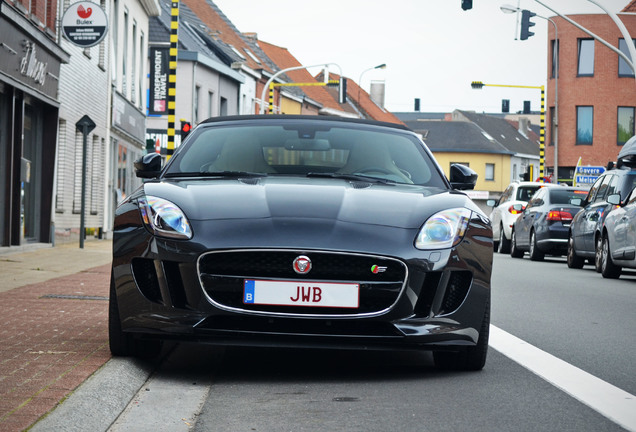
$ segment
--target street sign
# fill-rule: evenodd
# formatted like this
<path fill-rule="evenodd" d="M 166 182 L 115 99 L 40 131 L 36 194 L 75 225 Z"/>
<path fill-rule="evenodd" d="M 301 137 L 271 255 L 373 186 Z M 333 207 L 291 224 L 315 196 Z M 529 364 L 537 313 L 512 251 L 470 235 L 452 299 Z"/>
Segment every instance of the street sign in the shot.
<path fill-rule="evenodd" d="M 577 166 L 574 175 L 574 186 L 591 186 L 596 180 L 599 176 L 605 172 L 605 168 L 601 166 Z"/>
<path fill-rule="evenodd" d="M 99 4 L 88 1 L 81 1 L 72 4 L 65 12 L 62 18 L 62 30 L 65 37 L 72 43 L 83 48 L 91 47 L 100 43 L 107 33 L 108 26 L 106 14 Z"/>

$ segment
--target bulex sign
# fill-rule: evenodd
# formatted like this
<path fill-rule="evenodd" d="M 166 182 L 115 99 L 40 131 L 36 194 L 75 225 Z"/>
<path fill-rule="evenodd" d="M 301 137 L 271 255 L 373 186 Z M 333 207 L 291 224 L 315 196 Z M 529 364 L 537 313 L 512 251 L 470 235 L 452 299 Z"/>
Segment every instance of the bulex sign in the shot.
<path fill-rule="evenodd" d="M 101 42 L 107 33 L 108 24 L 106 15 L 104 11 L 98 4 L 88 1 L 81 1 L 71 5 L 65 12 L 62 18 L 62 30 L 64 35 L 69 41 L 75 45 L 85 48 L 91 47 Z"/>

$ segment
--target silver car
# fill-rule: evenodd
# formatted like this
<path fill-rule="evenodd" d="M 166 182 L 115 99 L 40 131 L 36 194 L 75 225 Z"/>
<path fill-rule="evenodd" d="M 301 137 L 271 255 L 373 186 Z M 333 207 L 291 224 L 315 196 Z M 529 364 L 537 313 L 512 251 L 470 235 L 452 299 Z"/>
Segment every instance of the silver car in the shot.
<path fill-rule="evenodd" d="M 636 188 L 634 188 L 626 199 L 621 203 L 620 194 L 613 194 L 607 197 L 608 203 L 618 206 L 607 214 L 602 232 L 602 238 L 600 258 L 600 267 L 602 276 L 606 278 L 617 278 L 621 275 L 622 267 L 636 268 Z"/>

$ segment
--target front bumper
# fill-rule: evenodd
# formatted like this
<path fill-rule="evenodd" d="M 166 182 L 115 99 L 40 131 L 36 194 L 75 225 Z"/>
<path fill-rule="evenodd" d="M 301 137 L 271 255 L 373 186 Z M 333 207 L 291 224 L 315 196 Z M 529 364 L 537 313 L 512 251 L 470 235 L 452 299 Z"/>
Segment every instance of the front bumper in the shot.
<path fill-rule="evenodd" d="M 245 244 L 203 244 L 193 241 L 168 240 L 154 237 L 142 226 L 116 228 L 114 235 L 113 278 L 123 330 L 144 338 L 155 338 L 228 345 L 349 348 L 450 350 L 476 345 L 490 295 L 490 282 L 492 263 L 492 231 L 487 223 L 478 219 L 472 222 L 464 240 L 456 248 L 439 251 L 420 251 L 408 244 L 408 248 L 396 248 L 393 241 L 369 254 L 370 245 L 360 240 L 355 250 L 346 249 L 352 244 L 347 238 L 338 243 L 330 240 L 330 248 L 316 240 L 316 249 L 273 245 L 281 239 L 269 238 L 265 230 L 261 229 L 263 248 L 247 248 Z M 253 276 L 254 263 L 246 260 L 243 271 L 212 267 L 204 271 L 203 258 L 223 255 L 248 253 L 254 256 L 290 254 L 295 255 L 357 257 L 380 259 L 397 264 L 402 270 L 377 284 L 361 280 L 361 310 L 346 313 L 330 310 L 287 310 L 283 308 L 246 308 L 237 299 L 243 279 Z M 351 270 L 345 266 L 335 277 L 338 281 L 360 279 L 359 275 L 345 275 Z M 290 279 L 288 275 L 261 274 L 261 270 L 254 270 L 263 278 Z M 373 295 L 377 290 L 384 290 L 381 296 Z M 406 233 L 407 237 L 415 238 L 415 233 Z M 220 286 L 223 295 L 214 292 Z M 228 226 L 229 231 L 240 229 Z"/>

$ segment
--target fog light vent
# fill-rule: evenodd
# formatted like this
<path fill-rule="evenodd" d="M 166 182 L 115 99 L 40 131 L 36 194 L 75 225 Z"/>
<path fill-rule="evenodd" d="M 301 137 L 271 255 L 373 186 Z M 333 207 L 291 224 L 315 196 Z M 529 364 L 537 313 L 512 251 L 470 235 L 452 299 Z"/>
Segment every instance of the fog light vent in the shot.
<path fill-rule="evenodd" d="M 159 303 L 163 303 L 156 271 L 154 260 L 143 258 L 134 258 L 132 261 L 132 268 L 135 281 L 140 291 L 147 299 Z"/>
<path fill-rule="evenodd" d="M 454 271 L 450 276 L 445 293 L 440 314 L 448 314 L 458 309 L 466 297 L 472 282 L 472 273 L 468 271 Z"/>

